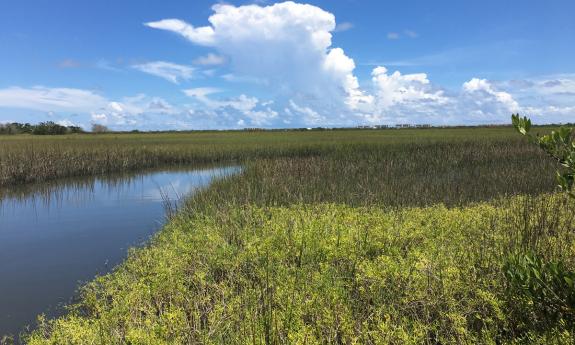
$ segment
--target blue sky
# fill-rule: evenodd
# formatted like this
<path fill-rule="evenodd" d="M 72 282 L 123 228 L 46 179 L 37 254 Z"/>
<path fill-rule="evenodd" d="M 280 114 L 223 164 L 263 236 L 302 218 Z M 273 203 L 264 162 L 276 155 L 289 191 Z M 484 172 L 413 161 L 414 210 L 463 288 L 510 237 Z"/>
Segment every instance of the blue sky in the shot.
<path fill-rule="evenodd" d="M 257 1 L 217 3 L 213 1 L 4 1 L 0 7 L 0 121 L 36 122 L 49 120 L 88 127 L 93 123 L 101 123 L 117 129 L 162 129 L 337 126 L 407 123 L 463 124 L 506 123 L 512 112 L 521 112 L 540 122 L 575 122 L 575 1 L 367 1 L 357 0 L 290 2 Z"/>

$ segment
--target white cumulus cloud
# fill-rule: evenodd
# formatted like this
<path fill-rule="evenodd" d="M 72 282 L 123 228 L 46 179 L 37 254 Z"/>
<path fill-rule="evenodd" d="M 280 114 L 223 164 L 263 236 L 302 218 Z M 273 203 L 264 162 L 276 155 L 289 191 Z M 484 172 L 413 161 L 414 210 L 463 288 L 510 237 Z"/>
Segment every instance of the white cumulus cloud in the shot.
<path fill-rule="evenodd" d="M 341 110 L 357 105 L 364 96 L 354 75 L 355 63 L 341 48 L 332 47 L 332 33 L 337 28 L 334 15 L 316 6 L 291 2 L 286 2 L 265 6 L 254 5 L 238 6 L 219 4 L 213 6 L 214 13 L 209 18 L 210 26 L 197 27 L 177 19 L 166 19 L 145 24 L 150 27 L 175 32 L 195 44 L 212 47 L 222 55 L 228 57 L 234 79 L 248 79 L 261 81 L 261 85 L 273 85 L 273 91 L 286 105 L 290 99 L 303 106 L 337 110 L 330 113 L 341 113 Z"/>
<path fill-rule="evenodd" d="M 468 116 L 494 121 L 503 114 L 508 115 L 520 111 L 520 106 L 510 93 L 498 90 L 486 79 L 473 78 L 464 83 L 462 89 L 463 91 L 461 97 L 462 107 L 460 107 L 462 111 L 466 111 Z"/>
<path fill-rule="evenodd" d="M 210 96 L 222 91 L 216 88 L 204 87 L 182 90 L 186 95 L 196 100 L 207 108 L 199 113 L 207 114 L 210 119 L 217 117 L 221 113 L 227 120 L 226 127 L 233 127 L 233 123 L 239 126 L 244 126 L 248 124 L 255 126 L 269 126 L 273 124 L 272 121 L 278 117 L 278 113 L 269 106 L 274 102 L 261 102 L 257 97 L 250 97 L 243 94 L 239 96 L 226 99 L 214 99 Z"/>
<path fill-rule="evenodd" d="M 403 74 L 399 71 L 390 72 L 383 66 L 376 67 L 371 73 L 371 83 L 361 83 L 355 74 L 356 63 L 341 47 L 332 46 L 332 34 L 352 28 L 348 22 L 336 25 L 335 15 L 316 6 L 288 1 L 269 5 L 254 4 L 242 6 L 219 4 L 212 6 L 213 13 L 208 19 L 210 25 L 198 27 L 178 19 L 165 19 L 145 24 L 150 27 L 174 32 L 192 43 L 214 49 L 218 53 L 204 57 L 206 64 L 222 62 L 217 57 L 225 56 L 229 71 L 220 77 L 229 82 L 246 83 L 259 88 L 275 103 L 263 108 L 262 102 L 246 95 L 217 99 L 212 88 L 185 89 L 186 94 L 195 99 L 210 112 L 210 118 L 220 117 L 232 124 L 249 124 L 250 118 L 245 118 L 249 111 L 261 110 L 271 115 L 258 122 L 274 126 L 329 125 L 341 126 L 371 123 L 418 123 L 453 124 L 506 123 L 512 112 L 540 109 L 543 104 L 531 104 L 528 96 L 521 98 L 521 93 L 547 95 L 546 111 L 553 110 L 557 114 L 567 114 L 574 102 L 566 100 L 573 87 L 568 78 L 540 81 L 537 90 L 516 92 L 513 88 L 480 78 L 467 80 L 459 90 L 449 90 L 433 83 L 426 73 Z M 401 33 L 389 32 L 388 39 L 397 39 L 403 36 L 413 38 L 420 36 L 415 31 L 405 30 Z M 526 106 L 521 106 L 525 98 Z"/>
<path fill-rule="evenodd" d="M 374 84 L 377 102 L 377 106 L 382 110 L 398 104 L 415 103 L 432 103 L 445 103 L 449 101 L 442 90 L 434 90 L 426 74 L 422 73 L 408 74 L 402 75 L 398 70 L 390 75 L 385 67 L 381 66 L 376 68 L 372 72 L 372 80 Z"/>

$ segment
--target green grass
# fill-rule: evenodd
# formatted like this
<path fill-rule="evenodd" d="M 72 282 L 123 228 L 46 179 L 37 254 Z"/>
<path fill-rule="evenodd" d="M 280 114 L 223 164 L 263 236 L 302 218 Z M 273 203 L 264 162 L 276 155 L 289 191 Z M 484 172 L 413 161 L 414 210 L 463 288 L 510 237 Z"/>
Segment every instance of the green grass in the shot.
<path fill-rule="evenodd" d="M 142 134 L 122 134 L 47 136 L 20 135 L 16 136 L 0 136 L 0 186 L 28 183 L 73 176 L 100 175 L 112 172 L 124 172 L 167 165 L 208 163 L 251 160 L 258 158 L 299 157 L 319 156 L 350 145 L 371 145 L 384 148 L 390 145 L 419 144 L 427 144 L 435 142 L 456 142 L 462 140 L 499 141 L 520 140 L 514 136 L 511 128 L 477 128 L 471 129 L 382 130 L 378 131 L 357 130 L 310 132 L 209 132 Z"/>
<path fill-rule="evenodd" d="M 329 152 L 318 156 L 304 157 L 284 157 L 246 162 L 245 173 L 235 179 L 216 183 L 213 193 L 202 194 L 203 200 L 193 199 L 193 203 L 203 205 L 218 205 L 232 201 L 237 204 L 282 205 L 293 203 L 331 202 L 357 206 L 374 205 L 401 206 L 421 206 L 443 203 L 447 205 L 464 205 L 470 202 L 488 200 L 495 197 L 522 194 L 535 195 L 539 193 L 553 191 L 555 186 L 554 174 L 556 168 L 555 163 L 536 149 L 520 141 L 460 141 L 454 142 L 376 145 L 372 144 L 343 144 Z"/>
<path fill-rule="evenodd" d="M 98 278 L 81 289 L 81 296 L 68 315 L 55 320 L 41 320 L 39 328 L 30 335 L 30 344 L 244 344 L 319 343 L 350 344 L 573 343 L 575 311 L 565 298 L 575 297 L 565 285 L 575 268 L 575 202 L 553 193 L 556 164 L 513 132 L 511 128 L 360 131 L 153 134 L 85 135 L 56 138 L 13 137 L 0 139 L 0 173 L 5 184 L 46 180 L 62 176 L 105 174 L 112 171 L 131 171 L 147 167 L 208 162 L 232 162 L 244 165 L 243 173 L 220 181 L 190 199 L 146 247 L 132 250 L 127 261 L 110 274 Z M 545 264 L 531 265 L 521 258 L 533 256 Z"/>

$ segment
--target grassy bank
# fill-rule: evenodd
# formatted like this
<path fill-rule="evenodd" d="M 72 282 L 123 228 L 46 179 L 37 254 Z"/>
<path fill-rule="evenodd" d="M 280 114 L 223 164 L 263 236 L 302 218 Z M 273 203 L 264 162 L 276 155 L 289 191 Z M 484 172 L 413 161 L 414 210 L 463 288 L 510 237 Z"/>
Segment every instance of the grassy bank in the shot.
<path fill-rule="evenodd" d="M 218 182 L 187 201 L 167 226 L 144 248 L 133 250 L 128 260 L 111 274 L 98 278 L 83 288 L 80 299 L 67 316 L 56 320 L 43 320 L 30 339 L 30 344 L 242 344 L 319 343 L 359 344 L 562 343 L 573 342 L 573 287 L 568 284 L 575 269 L 575 203 L 553 194 L 555 164 L 507 128 L 479 129 L 258 133 L 157 134 L 49 139 L 49 145 L 31 144 L 53 149 L 58 158 L 68 149 L 93 154 L 93 162 L 108 160 L 105 151 L 123 155 L 132 150 L 143 152 L 157 150 L 159 159 L 182 157 L 174 161 L 192 163 L 200 157 L 217 161 L 238 160 L 244 164 L 244 173 Z M 14 153 L 31 143 L 24 137 L 10 142 Z M 78 170 L 61 168 L 63 176 Z M 76 145 L 68 145 L 65 140 L 78 140 Z M 134 167 L 143 162 L 134 158 Z"/>
<path fill-rule="evenodd" d="M 502 270 L 511 254 L 532 250 L 548 261 L 559 260 L 574 268 L 574 204 L 561 197 L 543 196 L 536 199 L 518 198 L 451 209 L 441 206 L 395 210 L 377 207 L 354 207 L 332 204 L 300 204 L 283 207 L 246 206 L 210 214 L 187 214 L 173 220 L 154 240 L 148 248 L 132 251 L 129 259 L 112 274 L 98 278 L 83 288 L 81 302 L 64 318 L 43 323 L 30 339 L 30 344 L 269 344 L 291 343 L 322 344 L 404 344 L 512 343 L 520 340 L 527 343 L 563 344 L 575 341 L 565 314 L 554 320 L 543 307 L 511 288 Z"/>

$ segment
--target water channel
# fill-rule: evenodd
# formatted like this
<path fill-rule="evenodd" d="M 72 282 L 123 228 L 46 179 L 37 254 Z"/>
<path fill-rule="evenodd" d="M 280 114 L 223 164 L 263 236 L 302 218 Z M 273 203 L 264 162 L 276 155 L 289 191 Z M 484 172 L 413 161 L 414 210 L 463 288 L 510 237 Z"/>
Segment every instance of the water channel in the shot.
<path fill-rule="evenodd" d="M 102 178 L 89 177 L 2 189 L 0 193 L 0 340 L 4 334 L 18 334 L 28 325 L 34 326 L 37 314 L 43 313 L 50 317 L 63 313 L 63 305 L 70 302 L 80 284 L 109 271 L 126 257 L 128 248 L 140 245 L 149 239 L 152 234 L 161 228 L 166 219 L 167 202 L 173 204 L 207 186 L 215 179 L 224 178 L 240 171 L 238 167 L 211 168 L 198 169 L 183 168 L 151 171 L 128 175 L 115 175 Z"/>

